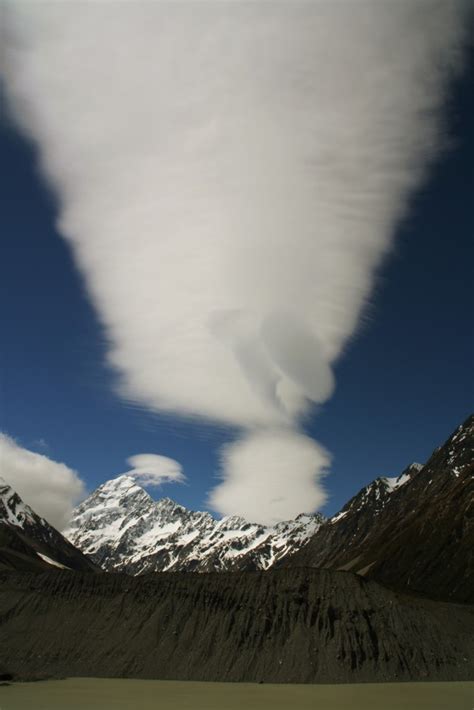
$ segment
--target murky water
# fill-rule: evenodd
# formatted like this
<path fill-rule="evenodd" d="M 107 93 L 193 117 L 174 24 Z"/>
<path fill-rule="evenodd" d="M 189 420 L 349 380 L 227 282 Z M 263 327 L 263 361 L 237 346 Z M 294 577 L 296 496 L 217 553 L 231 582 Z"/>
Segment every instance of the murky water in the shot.
<path fill-rule="evenodd" d="M 7 687 L 0 687 L 0 710 L 224 710 L 474 710 L 474 682 L 335 685 L 269 685 L 140 680 L 75 678 L 59 681 L 13 684 Z"/>

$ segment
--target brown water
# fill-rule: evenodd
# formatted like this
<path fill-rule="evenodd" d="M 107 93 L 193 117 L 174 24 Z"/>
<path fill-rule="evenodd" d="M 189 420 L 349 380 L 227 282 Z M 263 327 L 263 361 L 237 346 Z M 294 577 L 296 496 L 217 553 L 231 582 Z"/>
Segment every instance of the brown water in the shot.
<path fill-rule="evenodd" d="M 285 685 L 234 683 L 217 683 L 141 680 L 76 678 L 59 681 L 45 681 L 34 683 L 20 683 L 0 688 L 0 710 L 226 710 L 474 710 L 474 682 L 361 684 L 341 685 Z"/>

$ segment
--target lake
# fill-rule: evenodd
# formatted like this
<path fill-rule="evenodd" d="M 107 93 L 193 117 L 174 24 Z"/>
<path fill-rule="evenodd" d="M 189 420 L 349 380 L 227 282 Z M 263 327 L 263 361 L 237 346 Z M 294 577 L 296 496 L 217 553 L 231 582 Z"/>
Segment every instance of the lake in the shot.
<path fill-rule="evenodd" d="M 75 678 L 64 680 L 14 684 L 0 688 L 0 710 L 236 710 L 448 710 L 474 710 L 474 682 L 358 684 L 334 685 L 291 685 L 236 683 L 219 683 L 116 679 Z"/>

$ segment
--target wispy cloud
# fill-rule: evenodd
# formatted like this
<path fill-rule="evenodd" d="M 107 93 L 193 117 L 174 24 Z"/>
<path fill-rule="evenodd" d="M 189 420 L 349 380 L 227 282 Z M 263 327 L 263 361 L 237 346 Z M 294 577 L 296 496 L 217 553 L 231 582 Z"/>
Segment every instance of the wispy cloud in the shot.
<path fill-rule="evenodd" d="M 0 475 L 36 513 L 43 517 L 51 524 L 60 530 L 69 522 L 72 510 L 74 506 L 85 491 L 84 484 L 76 472 L 63 463 L 57 462 L 46 456 L 21 447 L 15 440 L 5 434 L 0 433 Z"/>
<path fill-rule="evenodd" d="M 355 329 L 371 291 L 374 272 L 389 249 L 394 229 L 436 151 L 441 131 L 439 117 L 447 81 L 459 64 L 464 3 L 436 1 L 297 2 L 275 3 L 10 3 L 5 79 L 15 117 L 40 145 L 43 169 L 60 196 L 60 230 L 70 242 L 110 341 L 109 360 L 121 375 L 121 394 L 152 409 L 198 416 L 242 427 L 241 457 L 236 442 L 224 458 L 223 480 L 211 497 L 217 510 L 247 512 L 264 520 L 287 515 L 300 505 L 304 486 L 311 507 L 324 499 L 316 482 L 318 467 L 326 464 L 316 456 L 297 473 L 299 458 L 289 459 L 298 446 L 314 446 L 294 429 L 311 402 L 324 402 L 334 389 L 332 366 Z M 288 474 L 276 497 L 264 485 L 253 488 L 255 499 L 245 507 L 250 462 L 246 454 L 259 439 L 259 461 L 273 465 L 274 440 L 286 427 Z M 251 467 L 252 475 L 266 480 L 263 465 Z"/>

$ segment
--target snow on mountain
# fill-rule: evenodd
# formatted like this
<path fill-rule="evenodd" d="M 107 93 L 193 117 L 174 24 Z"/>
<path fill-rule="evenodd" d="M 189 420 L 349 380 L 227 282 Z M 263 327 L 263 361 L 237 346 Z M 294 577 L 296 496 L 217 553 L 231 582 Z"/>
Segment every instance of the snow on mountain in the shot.
<path fill-rule="evenodd" d="M 416 473 L 420 472 L 423 467 L 423 464 L 417 463 L 413 463 L 403 471 L 402 474 L 397 477 L 385 477 L 388 487 L 388 491 L 391 492 L 396 489 L 411 481 L 413 477 Z"/>
<path fill-rule="evenodd" d="M 423 469 L 423 465 L 418 463 L 412 463 L 397 477 L 379 477 L 363 488 L 351 499 L 345 505 L 342 510 L 328 520 L 328 524 L 334 524 L 339 522 L 349 514 L 357 513 L 363 510 L 369 510 L 372 516 L 378 515 L 384 508 L 386 503 L 393 492 L 413 480 L 414 476 Z"/>
<path fill-rule="evenodd" d="M 48 564 L 54 567 L 61 569 L 70 569 L 70 568 L 52 559 L 46 555 L 40 552 L 36 552 L 37 556 L 39 557 Z"/>
<path fill-rule="evenodd" d="M 97 571 L 96 566 L 69 542 L 43 518 L 36 514 L 30 506 L 23 502 L 19 495 L 4 479 L 0 477 L 0 527 L 2 531 L 0 547 L 1 565 L 15 568 L 25 566 L 30 559 L 41 560 L 49 566 L 88 571 Z"/>
<path fill-rule="evenodd" d="M 35 518 L 35 514 L 31 508 L 23 502 L 19 496 L 4 479 L 0 476 L 0 519 L 16 527 L 23 528 L 26 522 L 34 523 Z"/>
<path fill-rule="evenodd" d="M 107 571 L 122 571 L 131 574 L 170 570 L 175 571 L 190 570 L 203 571 L 237 569 L 267 569 L 278 560 L 302 546 L 316 531 L 324 520 L 319 514 L 311 515 L 302 514 L 292 521 L 281 522 L 271 527 L 249 522 L 238 516 L 231 516 L 216 520 L 207 512 L 191 511 L 166 497 L 156 501 L 128 475 L 124 474 L 103 484 L 75 509 L 70 523 L 64 534 L 72 543 Z"/>

